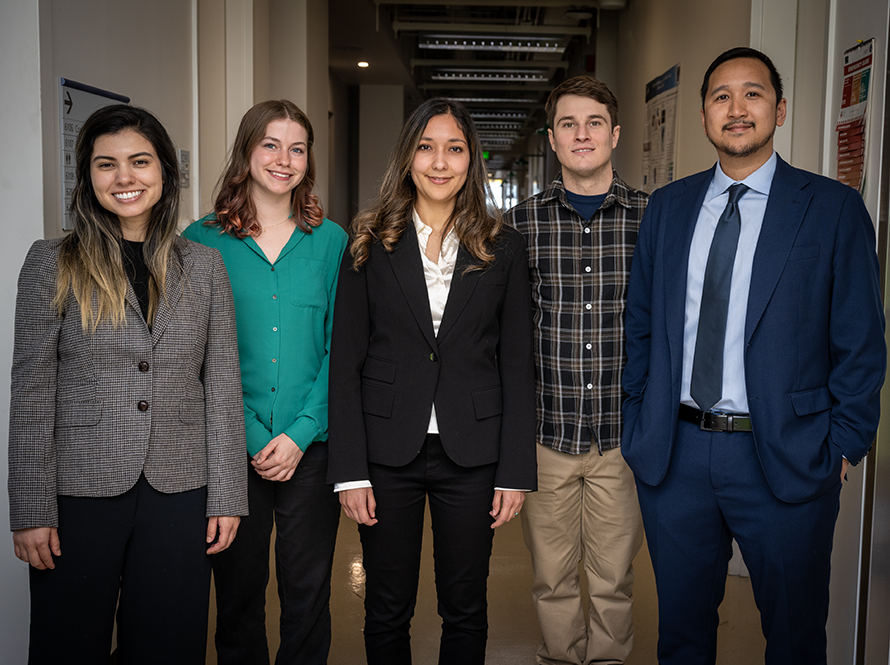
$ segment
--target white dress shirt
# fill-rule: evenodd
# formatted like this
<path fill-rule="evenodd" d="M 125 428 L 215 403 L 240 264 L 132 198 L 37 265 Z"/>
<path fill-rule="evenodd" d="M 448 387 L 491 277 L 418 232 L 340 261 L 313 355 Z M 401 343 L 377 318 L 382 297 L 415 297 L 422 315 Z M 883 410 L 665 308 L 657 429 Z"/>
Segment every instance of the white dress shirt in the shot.
<path fill-rule="evenodd" d="M 741 219 L 741 229 L 733 268 L 725 338 L 722 398 L 711 409 L 733 413 L 748 413 L 744 363 L 745 345 L 744 337 L 748 299 L 754 257 L 778 157 L 774 151 L 770 158 L 756 171 L 740 182 L 749 188 L 738 202 Z M 713 179 L 706 193 L 691 242 L 687 276 L 681 398 L 682 403 L 698 408 L 690 393 L 690 387 L 705 270 L 715 229 L 728 201 L 728 188 L 736 183 L 723 172 L 718 161 Z"/>

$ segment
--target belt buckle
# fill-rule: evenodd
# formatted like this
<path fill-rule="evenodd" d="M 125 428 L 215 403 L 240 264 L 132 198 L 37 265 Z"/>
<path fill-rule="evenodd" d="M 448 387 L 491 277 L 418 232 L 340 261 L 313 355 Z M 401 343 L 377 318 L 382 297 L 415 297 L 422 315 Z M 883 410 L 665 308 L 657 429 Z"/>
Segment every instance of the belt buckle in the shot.
<path fill-rule="evenodd" d="M 733 415 L 709 411 L 702 413 L 702 417 L 700 423 L 700 430 L 710 432 L 720 432 L 733 431 Z"/>

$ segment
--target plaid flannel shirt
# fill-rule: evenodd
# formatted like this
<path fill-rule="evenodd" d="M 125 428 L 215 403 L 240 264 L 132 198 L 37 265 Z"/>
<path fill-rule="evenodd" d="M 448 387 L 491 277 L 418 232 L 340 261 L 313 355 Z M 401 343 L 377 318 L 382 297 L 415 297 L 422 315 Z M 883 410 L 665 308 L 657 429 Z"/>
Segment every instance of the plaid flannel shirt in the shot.
<path fill-rule="evenodd" d="M 567 200 L 561 174 L 542 192 L 522 202 L 508 212 L 505 219 L 527 237 L 534 312 L 537 376 L 538 442 L 558 451 L 571 454 L 588 453 L 594 444 L 601 451 L 621 446 L 621 375 L 625 362 L 624 313 L 631 260 L 648 195 L 627 186 L 613 169 L 613 179 L 603 204 L 590 221 L 583 220 Z"/>

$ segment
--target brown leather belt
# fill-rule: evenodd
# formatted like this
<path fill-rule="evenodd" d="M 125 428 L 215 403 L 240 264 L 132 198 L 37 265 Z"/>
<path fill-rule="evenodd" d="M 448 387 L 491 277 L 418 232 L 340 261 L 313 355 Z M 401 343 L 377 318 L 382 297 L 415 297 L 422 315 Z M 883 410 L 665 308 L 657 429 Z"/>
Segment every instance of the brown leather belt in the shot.
<path fill-rule="evenodd" d="M 752 432 L 751 418 L 749 414 L 733 414 L 709 411 L 705 412 L 684 404 L 679 405 L 679 419 L 699 426 L 703 431 L 724 432 Z"/>

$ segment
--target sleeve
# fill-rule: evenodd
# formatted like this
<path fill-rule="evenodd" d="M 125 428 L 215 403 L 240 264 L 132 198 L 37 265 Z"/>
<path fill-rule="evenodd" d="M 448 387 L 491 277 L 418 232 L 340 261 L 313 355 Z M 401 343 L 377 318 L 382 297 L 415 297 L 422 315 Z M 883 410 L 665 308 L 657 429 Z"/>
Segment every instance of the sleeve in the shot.
<path fill-rule="evenodd" d="M 352 269 L 351 253 L 347 249 L 341 262 L 336 293 L 331 341 L 329 394 L 330 426 L 328 483 L 340 483 L 369 479 L 367 447 L 361 396 L 361 371 L 368 351 L 371 328 L 367 281 L 367 263 L 357 271 Z"/>
<path fill-rule="evenodd" d="M 303 408 L 292 425 L 285 429 L 284 433 L 294 441 L 301 450 L 305 451 L 311 443 L 326 439 L 328 434 L 329 392 L 329 368 L 332 333 L 339 269 L 346 239 L 345 233 L 338 233 L 338 242 L 327 245 L 328 263 L 331 267 L 326 276 L 327 283 L 328 303 L 324 324 L 324 357 L 313 385 L 307 397 Z M 328 220 L 327 224 L 334 224 Z"/>
<path fill-rule="evenodd" d="M 222 258 L 217 250 L 209 249 L 213 256 L 210 274 L 211 286 L 211 303 L 208 335 L 203 367 L 208 465 L 208 479 L 207 516 L 231 516 L 248 514 L 247 491 L 247 462 L 245 454 L 245 438 L 244 415 L 234 307 L 230 283 Z"/>
<path fill-rule="evenodd" d="M 857 464 L 868 452 L 877 430 L 880 413 L 880 393 L 886 369 L 885 325 L 879 279 L 880 271 L 875 249 L 876 245 L 874 227 L 860 195 L 854 189 L 845 187 L 846 195 L 841 211 L 833 261 L 834 280 L 832 286 L 830 324 L 830 338 L 832 362 L 828 385 L 832 398 L 829 438 L 852 464 Z"/>
<path fill-rule="evenodd" d="M 58 527 L 56 478 L 56 452 L 54 444 L 55 409 L 58 365 L 58 345 L 62 319 L 52 304 L 56 291 L 57 259 L 54 248 L 46 241 L 37 241 L 30 249 L 19 276 L 15 316 L 15 332 L 11 379 L 10 425 L 8 446 L 10 517 L 10 530 L 37 527 Z"/>
<path fill-rule="evenodd" d="M 511 235 L 515 239 L 509 246 L 507 259 L 511 261 L 508 273 L 505 295 L 499 323 L 500 333 L 497 350 L 498 366 L 501 377 L 503 405 L 501 425 L 499 459 L 494 486 L 501 488 L 518 488 L 533 490 L 537 488 L 535 378 L 532 301 L 526 240 L 518 231 L 512 231 Z"/>
<path fill-rule="evenodd" d="M 622 447 L 628 446 L 642 402 L 644 391 L 648 381 L 650 356 L 653 252 L 656 234 L 652 227 L 657 219 L 660 200 L 659 192 L 655 192 L 651 198 L 642 219 L 631 265 L 625 320 L 626 347 L 627 361 L 622 374 L 622 383 L 625 396 L 623 407 Z"/>

